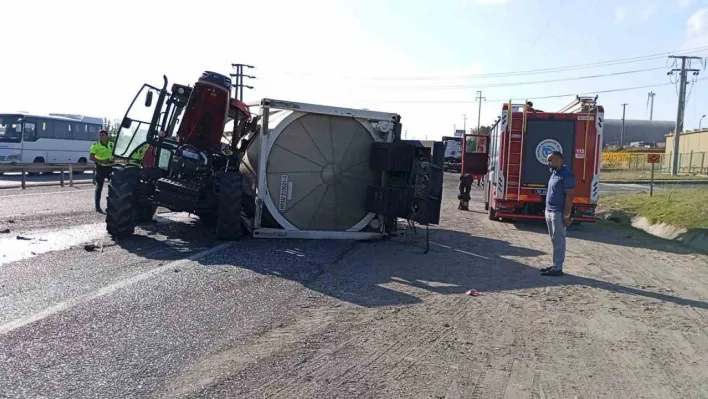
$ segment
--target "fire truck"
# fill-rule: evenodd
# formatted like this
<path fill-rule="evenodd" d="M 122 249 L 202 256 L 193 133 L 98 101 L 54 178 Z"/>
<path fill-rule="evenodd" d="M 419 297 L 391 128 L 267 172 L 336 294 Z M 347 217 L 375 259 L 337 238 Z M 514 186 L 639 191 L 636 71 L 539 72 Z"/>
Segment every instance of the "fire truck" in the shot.
<path fill-rule="evenodd" d="M 574 173 L 576 180 L 571 217 L 571 222 L 595 222 L 595 210 L 599 197 L 599 184 L 604 114 L 604 108 L 597 104 L 597 97 L 577 97 L 573 102 L 557 112 L 547 112 L 534 109 L 532 103 L 514 104 L 510 101 L 503 105 L 501 116 L 492 128 L 488 172 L 484 178 L 484 205 L 490 220 L 529 219 L 544 219 L 545 203 L 550 171 L 547 164 L 547 156 L 554 151 L 559 151 L 564 155 L 566 166 Z"/>

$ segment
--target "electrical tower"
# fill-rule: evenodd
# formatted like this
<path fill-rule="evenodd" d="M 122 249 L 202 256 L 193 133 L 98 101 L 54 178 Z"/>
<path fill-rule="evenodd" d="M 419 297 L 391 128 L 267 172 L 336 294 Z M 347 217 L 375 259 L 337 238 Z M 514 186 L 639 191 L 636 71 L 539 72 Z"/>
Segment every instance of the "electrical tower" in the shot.
<path fill-rule="evenodd" d="M 666 74 L 668 75 L 672 75 L 676 72 L 680 73 L 679 80 L 679 97 L 675 129 L 673 137 L 673 145 L 671 171 L 671 175 L 677 175 L 679 167 L 679 140 L 683 127 L 685 108 L 687 77 L 687 72 L 692 72 L 694 77 L 698 75 L 700 70 L 690 68 L 691 60 L 702 60 L 702 57 L 688 56 L 669 56 L 669 58 L 677 59 L 681 59 L 681 69 L 674 68 Z"/>
<path fill-rule="evenodd" d="M 650 111 L 649 120 L 652 121 L 653 119 L 654 97 L 656 93 L 652 91 L 651 90 L 648 94 L 647 101 L 647 106 L 649 106 Z"/>
<path fill-rule="evenodd" d="M 234 79 L 233 84 L 232 84 L 235 90 L 234 93 L 234 97 L 238 100 L 243 101 L 243 88 L 245 87 L 251 89 L 255 88 L 253 86 L 245 85 L 244 82 L 244 78 L 255 79 L 257 77 L 249 75 L 244 75 L 244 68 L 253 69 L 254 66 L 243 64 L 233 64 L 233 62 L 231 67 L 235 69 L 235 73 L 229 75 Z"/>
<path fill-rule="evenodd" d="M 475 98 L 475 102 L 479 102 L 478 109 L 478 119 L 477 130 L 477 134 L 480 134 L 481 111 L 481 104 L 482 100 L 486 101 L 486 97 L 482 97 L 482 91 L 477 91 L 477 97 Z"/>

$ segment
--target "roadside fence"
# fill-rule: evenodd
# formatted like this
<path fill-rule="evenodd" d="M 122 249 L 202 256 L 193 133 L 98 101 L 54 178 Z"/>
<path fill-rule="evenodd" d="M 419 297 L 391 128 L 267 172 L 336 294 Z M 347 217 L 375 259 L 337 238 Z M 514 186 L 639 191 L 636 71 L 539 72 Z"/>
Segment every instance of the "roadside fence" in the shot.
<path fill-rule="evenodd" d="M 651 153 L 613 152 L 607 152 L 602 154 L 602 170 L 629 170 L 633 171 L 644 170 L 651 170 L 651 164 L 647 162 L 647 156 Z M 678 164 L 679 164 L 678 172 L 688 174 L 703 174 L 708 173 L 708 152 L 692 152 L 679 154 Z M 661 154 L 661 161 L 654 167 L 657 173 L 670 170 L 671 164 L 672 152 Z"/>
<path fill-rule="evenodd" d="M 82 173 L 86 171 L 92 171 L 92 181 L 95 174 L 95 164 L 67 164 L 39 163 L 21 164 L 17 164 L 0 164 L 0 175 L 8 173 L 21 173 L 21 188 L 25 190 L 28 185 L 27 176 L 43 173 L 49 173 L 60 172 L 60 178 L 59 182 L 52 181 L 42 182 L 33 182 L 31 186 L 46 186 L 58 184 L 64 188 L 67 179 L 69 187 L 73 187 L 75 183 L 74 180 L 74 173 Z M 66 173 L 68 176 L 64 177 Z"/>

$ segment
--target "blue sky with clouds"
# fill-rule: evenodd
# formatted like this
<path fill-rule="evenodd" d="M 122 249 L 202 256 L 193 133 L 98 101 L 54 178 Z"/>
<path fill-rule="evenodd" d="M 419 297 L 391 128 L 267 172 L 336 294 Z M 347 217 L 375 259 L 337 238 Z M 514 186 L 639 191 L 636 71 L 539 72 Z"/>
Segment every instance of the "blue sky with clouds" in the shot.
<path fill-rule="evenodd" d="M 467 128 L 476 125 L 477 105 L 473 102 L 476 90 L 483 90 L 482 123 L 489 124 L 501 110 L 501 99 L 529 97 L 539 109 L 556 110 L 573 98 L 535 99 L 544 96 L 669 83 L 665 57 L 631 63 L 550 73 L 487 78 L 468 77 L 474 75 L 557 67 L 649 55 L 708 45 L 708 0 L 441 0 L 435 3 L 417 0 L 271 0 L 265 3 L 240 0 L 204 0 L 198 3 L 157 0 L 88 1 L 4 0 L 2 13 L 33 16 L 29 18 L 8 18 L 0 26 L 0 37 L 13 39 L 4 42 L 5 54 L 18 54 L 0 68 L 0 109 L 80 113 L 90 115 L 120 117 L 143 81 L 159 85 L 163 73 L 173 82 L 192 83 L 204 69 L 229 73 L 231 61 L 256 64 L 256 90 L 247 92 L 247 100 L 269 97 L 401 113 L 409 137 L 436 139 L 463 125 L 463 114 L 467 114 Z M 667 85 L 631 91 L 599 94 L 608 118 L 621 118 L 621 104 L 626 102 L 628 119 L 647 119 L 647 92 L 655 91 L 655 119 L 675 120 L 677 95 L 675 86 Z M 687 128 L 696 127 L 701 115 L 708 112 L 708 85 L 701 81 L 692 88 L 685 119 Z M 648 69 L 652 70 L 608 77 L 548 82 L 554 80 Z M 27 20 L 44 30 L 26 29 Z M 245 12 L 245 17 L 236 19 L 230 16 Z M 149 22 L 147 15 L 165 23 Z M 708 50 L 690 55 L 708 56 Z M 708 80 L 708 70 L 700 75 Z"/>

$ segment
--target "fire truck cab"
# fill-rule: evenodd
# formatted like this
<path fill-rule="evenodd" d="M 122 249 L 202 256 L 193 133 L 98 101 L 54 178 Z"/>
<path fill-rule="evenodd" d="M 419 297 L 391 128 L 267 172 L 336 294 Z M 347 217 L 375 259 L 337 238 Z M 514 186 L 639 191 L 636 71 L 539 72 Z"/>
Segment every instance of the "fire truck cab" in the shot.
<path fill-rule="evenodd" d="M 566 166 L 575 174 L 576 184 L 570 221 L 581 222 L 595 222 L 595 210 L 599 197 L 599 180 L 602 145 L 602 130 L 604 119 L 604 109 L 596 103 L 597 97 L 576 97 L 575 101 L 557 112 L 546 112 L 530 108 L 530 103 L 520 104 L 507 103 L 503 106 L 501 116 L 492 128 L 488 172 L 485 176 L 483 201 L 490 220 L 519 219 L 544 219 L 547 186 L 550 174 L 546 158 L 552 151 L 559 151 L 564 155 Z"/>

